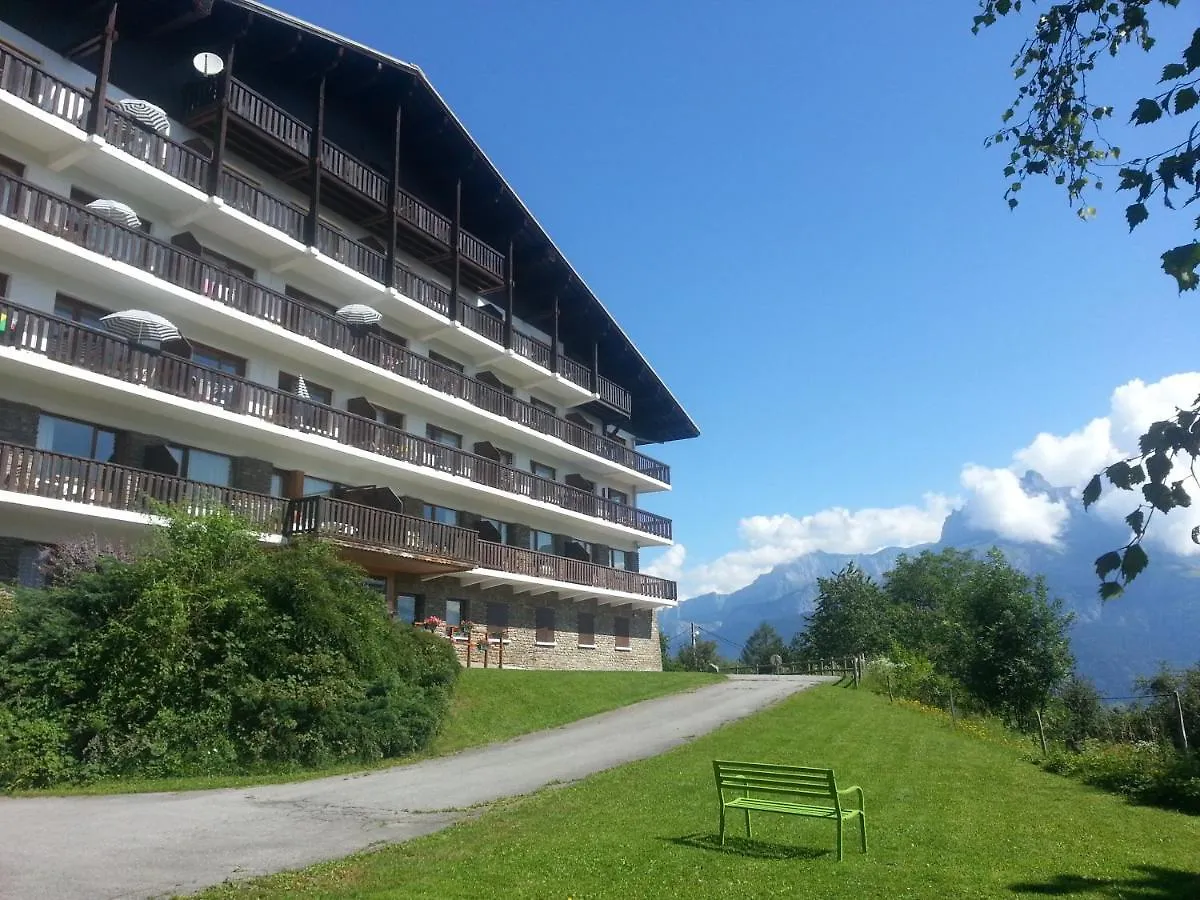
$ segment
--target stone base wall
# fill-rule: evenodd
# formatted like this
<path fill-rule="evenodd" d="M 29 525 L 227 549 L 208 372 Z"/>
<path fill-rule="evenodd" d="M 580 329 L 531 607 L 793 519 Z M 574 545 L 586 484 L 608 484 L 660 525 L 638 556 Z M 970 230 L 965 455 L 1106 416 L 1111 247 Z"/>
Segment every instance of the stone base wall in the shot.
<path fill-rule="evenodd" d="M 503 665 L 507 667 L 531 669 L 661 671 L 662 667 L 657 618 L 652 611 L 598 604 L 594 601 L 560 600 L 551 595 L 539 597 L 515 596 L 509 588 L 481 589 L 452 582 L 409 580 L 398 576 L 394 578 L 394 591 L 424 596 L 424 615 L 446 619 L 446 600 L 466 602 L 466 618 L 474 624 L 472 640 L 453 640 L 461 664 L 466 665 L 469 644 L 471 667 L 483 667 L 485 655 L 475 646 L 491 629 L 486 627 L 487 603 L 503 603 L 507 609 L 507 642 L 503 647 Z M 536 618 L 539 607 L 553 609 L 555 628 L 553 646 L 537 643 Z M 594 616 L 594 647 L 580 647 L 578 627 L 580 613 Z M 629 649 L 617 650 L 614 621 L 618 617 L 629 619 Z M 492 668 L 499 664 L 499 646 L 491 642 L 487 655 L 487 665 Z"/>

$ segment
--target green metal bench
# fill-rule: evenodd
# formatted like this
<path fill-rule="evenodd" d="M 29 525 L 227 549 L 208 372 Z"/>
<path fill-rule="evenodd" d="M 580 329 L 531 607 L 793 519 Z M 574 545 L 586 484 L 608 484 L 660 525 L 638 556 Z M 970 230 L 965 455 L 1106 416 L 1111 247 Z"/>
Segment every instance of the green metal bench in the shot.
<path fill-rule="evenodd" d="M 713 761 L 720 804 L 720 839 L 724 846 L 726 809 L 739 809 L 745 811 L 746 837 L 752 837 L 750 811 L 775 813 L 824 819 L 836 822 L 838 860 L 843 860 L 843 832 L 846 821 L 858 820 L 863 853 L 867 853 L 867 841 L 864 796 L 861 787 L 855 786 L 838 790 L 833 769 L 827 769 L 745 762 Z M 841 797 L 855 792 L 859 798 L 857 808 L 843 808 Z M 737 795 L 727 800 L 727 794 Z"/>

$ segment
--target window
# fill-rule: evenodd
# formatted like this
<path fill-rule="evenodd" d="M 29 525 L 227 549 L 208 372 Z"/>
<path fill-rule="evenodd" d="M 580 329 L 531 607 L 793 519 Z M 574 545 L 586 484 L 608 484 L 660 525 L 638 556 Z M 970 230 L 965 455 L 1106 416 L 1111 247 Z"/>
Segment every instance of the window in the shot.
<path fill-rule="evenodd" d="M 552 647 L 555 643 L 555 610 L 548 607 L 540 607 L 536 609 L 535 618 L 536 625 L 535 644 Z"/>
<path fill-rule="evenodd" d="M 423 508 L 423 515 L 425 519 L 453 526 L 457 526 L 459 521 L 459 511 L 430 504 L 425 504 Z"/>
<path fill-rule="evenodd" d="M 408 344 L 408 339 L 403 336 L 386 329 L 380 329 L 380 335 L 386 340 L 402 348 L 407 348 Z"/>
<path fill-rule="evenodd" d="M 610 488 L 607 488 L 605 492 L 608 499 L 622 505 L 628 505 L 629 501 L 629 497 L 627 493 Z"/>
<path fill-rule="evenodd" d="M 458 449 L 462 449 L 462 436 L 458 434 L 431 424 L 428 424 L 426 430 L 428 439 L 442 445 Z"/>
<path fill-rule="evenodd" d="M 98 328 L 101 327 L 100 318 L 108 314 L 108 311 L 60 293 L 55 296 L 54 314 L 72 322 Z"/>
<path fill-rule="evenodd" d="M 305 384 L 310 398 L 314 401 L 329 406 L 333 406 L 333 393 L 332 389 L 305 379 Z M 298 392 L 299 380 L 298 376 L 280 371 L 277 382 L 279 389 L 294 394 Z"/>
<path fill-rule="evenodd" d="M 203 483 L 221 486 L 229 486 L 231 478 L 231 458 L 222 454 L 176 445 L 168 445 L 167 449 L 176 463 L 178 476 Z"/>
<path fill-rule="evenodd" d="M 611 549 L 611 567 L 617 569 L 632 571 L 631 567 L 631 563 L 635 557 L 632 552 L 618 549 Z"/>
<path fill-rule="evenodd" d="M 538 409 L 551 415 L 557 415 L 557 410 L 555 406 L 547 402 L 531 396 L 530 399 L 530 404 L 537 409 Z"/>
<path fill-rule="evenodd" d="M 552 481 L 556 479 L 556 468 L 531 460 L 530 467 L 532 474 L 538 477 Z"/>
<path fill-rule="evenodd" d="M 630 620 L 626 617 L 615 617 L 613 621 L 613 628 L 616 650 L 630 650 Z"/>
<path fill-rule="evenodd" d="M 24 178 L 25 168 L 24 164 L 14 159 L 3 154 L 0 154 L 0 172 L 6 173 L 20 178 Z"/>
<path fill-rule="evenodd" d="M 398 593 L 395 598 L 393 609 L 393 619 L 401 622 L 415 622 L 425 619 L 425 598 L 419 595 Z"/>
<path fill-rule="evenodd" d="M 298 302 L 311 309 L 332 315 L 336 311 L 334 306 L 300 289 L 288 284 L 284 290 L 285 296 Z"/>
<path fill-rule="evenodd" d="M 378 421 L 388 426 L 403 430 L 405 421 L 405 417 L 402 413 L 381 407 L 376 407 L 378 415 Z"/>
<path fill-rule="evenodd" d="M 301 496 L 329 496 L 336 490 L 337 484 L 332 481 L 305 475 L 301 485 Z M 293 473 L 282 470 L 273 470 L 270 481 L 270 495 L 274 497 L 283 497 L 285 488 Z"/>
<path fill-rule="evenodd" d="M 492 634 L 507 632 L 509 624 L 509 607 L 507 603 L 488 602 L 486 606 L 486 631 L 490 641 L 499 641 L 499 637 L 493 639 Z"/>
<path fill-rule="evenodd" d="M 105 462 L 113 461 L 116 432 L 79 421 L 42 414 L 39 418 L 37 440 L 38 449 Z"/>
<path fill-rule="evenodd" d="M 573 412 L 566 415 L 566 421 L 570 422 L 586 430 L 594 433 L 596 428 L 595 424 L 582 415 Z"/>
<path fill-rule="evenodd" d="M 593 613 L 578 613 L 578 646 L 582 648 L 588 648 L 590 649 L 595 647 L 595 617 Z"/>
<path fill-rule="evenodd" d="M 0 298 L 8 298 L 9 276 L 7 273 L 0 272 Z"/>
<path fill-rule="evenodd" d="M 230 257 L 201 245 L 199 254 L 203 260 L 217 267 L 251 280 L 255 278 L 255 269 Z"/>
<path fill-rule="evenodd" d="M 429 353 L 429 359 L 440 364 L 451 368 L 460 373 L 464 373 L 465 369 L 464 365 L 450 358 L 431 350 Z"/>
<path fill-rule="evenodd" d="M 460 599 L 446 600 L 446 610 L 445 621 L 447 625 L 457 626 L 462 624 L 465 621 L 469 621 L 469 601 Z"/>
<path fill-rule="evenodd" d="M 38 588 L 45 586 L 45 576 L 42 571 L 41 565 L 45 548 L 40 545 L 32 543 L 23 543 L 18 553 L 17 583 L 23 587 Z"/>
<path fill-rule="evenodd" d="M 538 531 L 531 531 L 531 549 L 543 553 L 554 554 L 554 536 L 550 533 Z"/>
<path fill-rule="evenodd" d="M 192 348 L 191 361 L 199 365 L 208 367 L 229 374 L 244 377 L 246 368 L 246 360 L 237 356 L 192 341 Z"/>

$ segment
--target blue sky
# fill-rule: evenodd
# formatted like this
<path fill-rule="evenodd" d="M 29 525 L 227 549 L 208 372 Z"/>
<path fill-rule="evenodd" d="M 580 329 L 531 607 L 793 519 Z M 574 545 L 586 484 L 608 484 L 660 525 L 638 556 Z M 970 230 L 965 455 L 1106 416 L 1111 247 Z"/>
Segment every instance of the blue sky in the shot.
<path fill-rule="evenodd" d="M 975 37 L 969 32 L 973 3 L 944 1 L 844 3 L 582 2 L 445 0 L 436 4 L 282 0 L 287 11 L 419 65 L 684 403 L 704 432 L 698 440 L 649 449 L 674 467 L 675 492 L 645 504 L 673 518 L 690 560 L 712 559 L 739 544 L 738 522 L 750 516 L 920 504 L 926 492 L 957 496 L 964 463 L 1003 467 L 1042 430 L 1065 434 L 1108 412 L 1112 389 L 1137 377 L 1149 382 L 1194 367 L 1194 297 L 1179 298 L 1156 258 L 1177 237 L 1154 219 L 1128 237 L 1120 198 L 1101 196 L 1099 220 L 1081 224 L 1052 185 L 1030 185 L 1016 214 L 1002 202 L 1004 155 L 981 146 L 1014 91 L 1008 63 L 1030 21 Z"/>

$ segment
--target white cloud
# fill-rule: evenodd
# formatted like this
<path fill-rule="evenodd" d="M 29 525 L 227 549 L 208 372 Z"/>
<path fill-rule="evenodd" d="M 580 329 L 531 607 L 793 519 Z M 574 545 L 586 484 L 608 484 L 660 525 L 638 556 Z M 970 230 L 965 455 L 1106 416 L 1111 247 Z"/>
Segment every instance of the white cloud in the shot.
<path fill-rule="evenodd" d="M 1066 502 L 1042 491 L 1027 492 L 1019 477 L 1029 470 L 1037 471 L 1051 486 L 1079 491 L 1095 473 L 1116 460 L 1135 454 L 1138 439 L 1150 423 L 1171 416 L 1177 407 L 1191 406 L 1200 393 L 1200 372 L 1176 374 L 1150 384 L 1135 379 L 1113 390 L 1108 413 L 1067 434 L 1039 433 L 1029 445 L 1013 453 L 1011 465 L 995 469 L 968 463 L 959 474 L 964 493 L 961 506 L 970 524 L 1009 539 L 1055 545 L 1071 514 Z M 739 522 L 740 547 L 711 561 L 687 566 L 687 550 L 678 544 L 645 568 L 647 572 L 679 581 L 682 598 L 713 591 L 727 593 L 736 590 L 778 565 L 817 551 L 844 553 L 872 552 L 887 546 L 909 546 L 938 540 L 944 520 L 957 502 L 940 495 L 926 495 L 921 506 L 854 510 L 834 508 L 799 517 L 789 514 L 752 516 Z M 1191 528 L 1200 523 L 1200 498 L 1193 507 L 1154 521 L 1150 541 L 1178 553 L 1200 553 L 1190 537 Z M 1141 497 L 1137 494 L 1108 489 L 1094 509 L 1095 514 L 1116 521 L 1131 512 Z M 1193 485 L 1190 492 L 1200 496 L 1200 489 Z"/>
<path fill-rule="evenodd" d="M 964 513 L 969 523 L 978 528 L 991 531 L 1006 539 L 1055 545 L 1061 530 L 1071 514 L 1065 502 L 1054 500 L 1045 493 L 1027 494 L 1015 472 L 1007 469 L 990 469 L 975 465 L 968 465 L 962 470 L 961 481 L 969 496 L 964 506 Z"/>
<path fill-rule="evenodd" d="M 726 554 L 712 562 L 689 568 L 682 567 L 687 552 L 679 544 L 671 548 L 645 569 L 648 573 L 680 580 L 681 597 L 689 597 L 713 591 L 725 593 L 738 589 L 780 564 L 817 551 L 836 553 L 872 552 L 890 546 L 910 546 L 937 540 L 943 523 L 954 503 L 941 495 L 927 495 L 922 506 L 852 510 L 835 508 L 799 518 L 788 514 L 750 517 L 739 522 L 739 535 L 746 547 Z"/>

